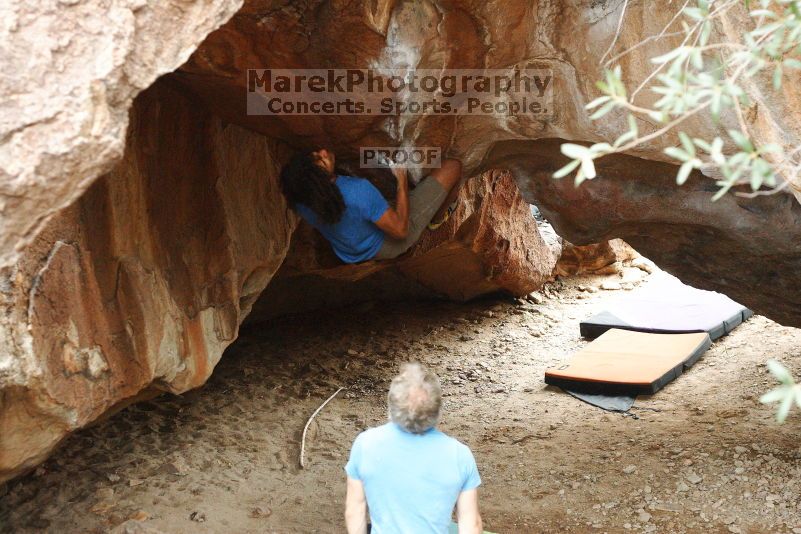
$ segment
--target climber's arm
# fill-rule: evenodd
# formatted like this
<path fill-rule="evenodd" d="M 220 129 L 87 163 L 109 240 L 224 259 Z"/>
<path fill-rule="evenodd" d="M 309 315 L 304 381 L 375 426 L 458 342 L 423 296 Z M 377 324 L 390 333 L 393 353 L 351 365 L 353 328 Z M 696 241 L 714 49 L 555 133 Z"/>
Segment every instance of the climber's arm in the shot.
<path fill-rule="evenodd" d="M 379 219 L 375 223 L 379 228 L 392 238 L 399 239 L 403 239 L 407 237 L 409 216 L 408 205 L 408 183 L 406 170 L 401 168 L 393 169 L 393 173 L 397 179 L 397 195 L 395 208 L 389 207 Z"/>

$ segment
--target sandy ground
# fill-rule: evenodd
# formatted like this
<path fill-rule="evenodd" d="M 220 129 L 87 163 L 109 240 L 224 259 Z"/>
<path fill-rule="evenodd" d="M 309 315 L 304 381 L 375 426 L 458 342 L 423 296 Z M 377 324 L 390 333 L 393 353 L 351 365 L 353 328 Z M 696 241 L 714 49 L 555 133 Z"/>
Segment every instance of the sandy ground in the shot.
<path fill-rule="evenodd" d="M 611 278 L 582 278 L 557 284 L 540 305 L 495 299 L 466 304 L 414 303 L 369 306 L 282 319 L 249 331 L 228 351 L 206 387 L 181 396 L 166 396 L 131 407 L 101 424 L 75 435 L 37 472 L 0 487 L 0 528 L 4 532 L 135 532 L 343 532 L 344 466 L 353 439 L 362 429 L 385 422 L 385 391 L 400 361 L 418 358 L 440 374 L 446 394 L 442 429 L 472 446 L 484 481 L 480 495 L 486 529 L 496 532 L 801 532 L 801 411 L 795 411 L 783 427 L 773 421 L 774 408 L 759 404 L 759 395 L 775 385 L 763 363 L 770 357 L 779 358 L 801 377 L 801 330 L 784 328 L 758 315 L 713 346 L 693 369 L 653 397 L 639 397 L 633 417 L 603 412 L 542 383 L 544 370 L 561 362 L 585 343 L 578 336 L 578 323 L 623 290 L 586 292 Z M 298 466 L 300 436 L 308 416 L 339 386 L 349 386 L 314 421 L 307 435 L 307 469 Z M 642 271 L 626 270 L 624 280 L 637 280 Z"/>

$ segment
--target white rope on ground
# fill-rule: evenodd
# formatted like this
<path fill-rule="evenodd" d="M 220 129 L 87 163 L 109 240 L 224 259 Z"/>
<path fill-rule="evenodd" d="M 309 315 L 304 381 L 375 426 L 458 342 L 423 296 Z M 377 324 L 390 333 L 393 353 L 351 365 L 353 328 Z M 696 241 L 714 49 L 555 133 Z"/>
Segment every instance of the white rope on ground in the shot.
<path fill-rule="evenodd" d="M 314 418 L 336 395 L 342 391 L 346 387 L 340 387 L 337 391 L 330 396 L 327 400 L 320 405 L 310 417 L 307 421 L 303 431 L 301 444 L 300 459 L 300 464 L 301 468 L 305 468 L 304 459 L 306 434 L 309 427 L 311 423 Z"/>

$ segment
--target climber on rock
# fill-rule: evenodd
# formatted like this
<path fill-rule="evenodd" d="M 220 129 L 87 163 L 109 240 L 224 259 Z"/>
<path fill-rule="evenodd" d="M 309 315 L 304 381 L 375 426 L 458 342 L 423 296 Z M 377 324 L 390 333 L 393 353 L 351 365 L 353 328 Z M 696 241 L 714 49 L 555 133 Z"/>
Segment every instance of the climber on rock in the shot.
<path fill-rule="evenodd" d="M 346 263 L 356 263 L 374 259 L 380 260 L 394 258 L 401 255 L 414 245 L 427 227 L 434 229 L 443 223 L 453 211 L 452 205 L 461 176 L 461 165 L 458 160 L 447 159 L 409 193 L 406 169 L 393 167 L 392 171 L 397 180 L 397 194 L 395 206 L 390 206 L 377 189 L 367 179 L 335 174 L 335 153 L 326 149 L 298 153 L 285 165 L 280 174 L 281 186 L 290 206 L 328 240 L 337 256 Z"/>

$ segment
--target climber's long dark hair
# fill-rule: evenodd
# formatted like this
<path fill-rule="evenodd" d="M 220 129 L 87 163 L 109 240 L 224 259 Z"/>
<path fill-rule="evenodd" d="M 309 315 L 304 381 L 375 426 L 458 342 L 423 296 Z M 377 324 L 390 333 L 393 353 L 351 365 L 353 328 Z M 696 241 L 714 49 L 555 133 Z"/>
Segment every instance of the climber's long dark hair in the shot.
<path fill-rule="evenodd" d="M 335 224 L 340 220 L 345 209 L 345 204 L 341 192 L 332 180 L 332 175 L 319 165 L 312 150 L 295 154 L 283 168 L 280 175 L 281 187 L 292 209 L 299 203 L 306 205 L 320 217 L 323 222 L 330 224 Z"/>

